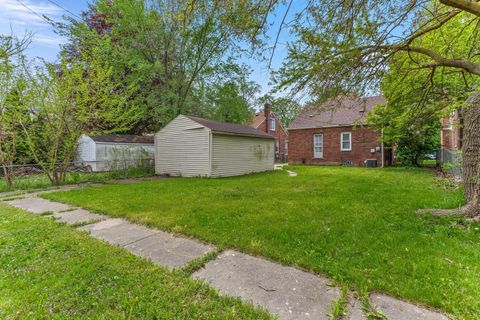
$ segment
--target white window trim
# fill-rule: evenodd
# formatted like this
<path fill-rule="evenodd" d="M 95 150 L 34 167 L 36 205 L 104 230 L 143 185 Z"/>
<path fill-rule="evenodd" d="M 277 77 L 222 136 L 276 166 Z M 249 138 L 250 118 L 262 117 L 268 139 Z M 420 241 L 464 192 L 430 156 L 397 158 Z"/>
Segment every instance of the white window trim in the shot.
<path fill-rule="evenodd" d="M 276 119 L 274 118 L 269 118 L 269 121 L 268 126 L 270 131 L 275 131 L 276 127 Z M 272 126 L 270 124 L 270 122 L 271 124 L 273 120 L 273 129 Z"/>
<path fill-rule="evenodd" d="M 341 132 L 340 139 L 340 143 L 341 151 L 351 151 L 352 149 L 352 133 L 350 132 Z M 343 145 L 344 140 L 343 139 L 344 134 L 348 134 L 349 136 L 349 148 L 344 148 Z"/>
<path fill-rule="evenodd" d="M 313 158 L 316 159 L 323 159 L 324 157 L 324 143 L 323 134 L 319 134 L 321 133 L 317 134 L 313 134 Z M 316 148 L 315 141 L 315 137 L 317 136 L 321 136 L 322 144 L 322 149 L 321 156 L 316 156 L 315 153 L 315 146 Z"/>

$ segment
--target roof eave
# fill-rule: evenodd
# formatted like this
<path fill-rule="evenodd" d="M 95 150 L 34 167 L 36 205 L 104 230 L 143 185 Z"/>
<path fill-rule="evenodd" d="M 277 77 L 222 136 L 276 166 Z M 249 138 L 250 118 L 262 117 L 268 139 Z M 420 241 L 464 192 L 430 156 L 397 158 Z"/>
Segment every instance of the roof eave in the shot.
<path fill-rule="evenodd" d="M 327 129 L 332 128 L 351 127 L 358 127 L 362 126 L 364 127 L 369 125 L 367 124 L 342 124 L 340 125 L 321 126 L 313 126 L 297 128 L 288 128 L 289 131 L 294 130 L 317 129 Z"/>
<path fill-rule="evenodd" d="M 211 130 L 212 134 L 217 134 L 235 136 L 239 136 L 250 137 L 268 139 L 276 139 L 272 136 L 268 135 L 261 135 L 247 134 L 243 134 L 228 132 Z"/>

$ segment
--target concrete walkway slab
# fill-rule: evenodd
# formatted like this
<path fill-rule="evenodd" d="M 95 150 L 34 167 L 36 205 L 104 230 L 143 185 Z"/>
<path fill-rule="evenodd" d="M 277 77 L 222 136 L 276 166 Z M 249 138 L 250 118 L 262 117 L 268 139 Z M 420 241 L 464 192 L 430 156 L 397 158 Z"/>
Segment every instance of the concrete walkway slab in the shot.
<path fill-rule="evenodd" d="M 216 259 L 206 264 L 205 268 L 200 270 L 193 274 L 193 278 L 205 280 L 224 295 L 236 296 L 264 307 L 274 314 L 278 315 L 280 319 L 324 319 L 328 317 L 330 305 L 340 297 L 340 289 L 328 285 L 331 281 L 310 273 L 305 272 L 291 267 L 287 267 L 259 258 L 247 255 L 231 250 L 227 250 Z"/>
<path fill-rule="evenodd" d="M 9 201 L 7 202 L 8 204 L 28 211 L 37 214 L 41 214 L 50 211 L 55 213 L 56 212 L 64 211 L 70 209 L 70 205 L 50 201 L 42 198 L 30 197 L 32 198 L 27 198 Z"/>
<path fill-rule="evenodd" d="M 353 297 L 350 297 L 347 304 L 347 314 L 345 317 L 346 320 L 366 320 L 367 318 L 364 313 L 362 309 L 362 302 L 357 299 Z"/>
<path fill-rule="evenodd" d="M 131 223 L 125 220 L 116 218 L 118 219 L 109 219 L 99 222 L 78 228 L 79 230 L 88 231 L 92 237 L 104 240 L 112 244 L 124 246 L 156 234 L 158 231 L 147 228 L 147 227 Z"/>
<path fill-rule="evenodd" d="M 417 306 L 413 304 L 390 297 L 385 295 L 379 294 L 372 294 L 370 297 L 371 301 L 375 306 L 377 310 L 382 312 L 389 320 L 449 320 L 446 316 L 440 313 L 424 308 Z"/>
<path fill-rule="evenodd" d="M 97 214 L 90 213 L 89 211 L 82 209 L 77 209 L 71 211 L 61 212 L 53 214 L 53 217 L 58 220 L 56 221 L 67 223 L 67 224 L 82 223 L 88 222 L 94 220 L 104 220 L 106 216 L 104 216 Z"/>
<path fill-rule="evenodd" d="M 213 250 L 213 246 L 203 244 L 197 241 L 189 239 L 174 236 L 165 232 L 160 231 L 150 237 L 146 238 L 125 246 L 126 249 L 135 254 L 142 257 L 147 258 L 156 263 L 171 269 L 177 268 L 183 266 L 190 261 L 201 257 Z"/>

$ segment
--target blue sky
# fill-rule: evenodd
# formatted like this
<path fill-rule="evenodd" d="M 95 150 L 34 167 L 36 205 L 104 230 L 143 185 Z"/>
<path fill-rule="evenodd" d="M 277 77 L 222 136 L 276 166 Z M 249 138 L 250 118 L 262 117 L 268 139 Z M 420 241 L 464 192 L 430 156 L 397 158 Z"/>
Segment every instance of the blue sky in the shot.
<path fill-rule="evenodd" d="M 54 61 L 59 51 L 59 46 L 66 41 L 65 39 L 55 33 L 49 24 L 42 20 L 41 15 L 44 15 L 55 21 L 62 21 L 64 15 L 71 15 L 67 10 L 77 15 L 86 9 L 89 1 L 85 0 L 51 0 L 0 0 L 0 33 L 5 34 L 13 34 L 20 37 L 28 31 L 34 33 L 33 40 L 27 52 L 29 58 L 40 57 L 48 61 Z M 267 62 L 260 62 L 254 59 L 245 58 L 241 60 L 249 65 L 253 71 L 251 78 L 262 86 L 262 93 L 268 92 L 270 88 L 269 84 L 270 72 Z M 286 44 L 291 36 L 286 28 L 281 33 L 272 62 L 272 69 L 276 69 L 281 66 L 282 61 L 286 55 Z M 278 8 L 274 14 L 270 18 L 270 22 L 274 25 L 270 28 L 269 37 L 269 43 L 273 45 L 280 22 L 287 8 L 283 6 Z M 285 21 L 290 21 L 294 16 L 306 3 L 302 0 L 296 0 L 293 4 Z M 268 52 L 267 57 L 271 56 Z"/>

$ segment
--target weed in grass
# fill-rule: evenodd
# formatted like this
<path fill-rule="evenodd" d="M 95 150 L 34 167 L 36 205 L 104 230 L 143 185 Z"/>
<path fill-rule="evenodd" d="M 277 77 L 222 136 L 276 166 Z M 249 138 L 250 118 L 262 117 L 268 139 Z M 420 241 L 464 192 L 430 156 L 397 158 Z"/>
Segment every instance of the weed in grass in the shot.
<path fill-rule="evenodd" d="M 349 289 L 347 286 L 343 285 L 341 288 L 341 292 L 340 297 L 331 304 L 329 308 L 331 315 L 330 319 L 335 320 L 342 320 L 347 315 L 348 309 L 348 305 Z"/>
<path fill-rule="evenodd" d="M 388 320 L 386 316 L 380 311 L 376 309 L 374 305 L 371 302 L 370 298 L 368 294 L 364 294 L 363 296 L 362 303 L 362 309 L 368 320 Z"/>
<path fill-rule="evenodd" d="M 46 211 L 41 213 L 40 212 L 40 216 L 49 216 L 55 213 L 52 211 Z"/>
<path fill-rule="evenodd" d="M 70 223 L 70 227 L 75 228 L 79 228 L 88 225 L 103 221 L 105 219 L 101 218 L 95 218 L 97 219 L 92 219 L 82 222 L 78 222 L 71 224 Z"/>
<path fill-rule="evenodd" d="M 191 276 L 194 273 L 202 268 L 210 261 L 215 260 L 218 256 L 224 249 L 223 247 L 216 247 L 211 251 L 209 252 L 205 255 L 199 258 L 195 259 L 191 261 L 183 267 L 175 271 L 187 277 Z"/>
<path fill-rule="evenodd" d="M 153 168 L 130 168 L 126 170 L 103 172 L 80 173 L 76 172 L 68 173 L 64 183 L 66 185 L 77 184 L 90 182 L 101 183 L 117 179 L 132 178 L 137 178 L 153 176 L 154 172 Z M 27 190 L 27 192 L 37 192 L 38 190 L 51 189 L 59 189 L 59 186 L 53 186 L 47 176 L 43 174 L 35 174 L 31 175 L 14 178 L 14 184 L 11 189 L 7 188 L 4 181 L 0 179 L 0 192 L 14 190 Z"/>
<path fill-rule="evenodd" d="M 0 199 L 0 201 L 4 201 L 4 202 L 16 200 L 25 199 L 25 196 L 15 196 L 17 197 L 4 198 Z"/>

